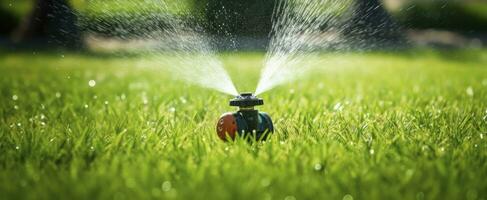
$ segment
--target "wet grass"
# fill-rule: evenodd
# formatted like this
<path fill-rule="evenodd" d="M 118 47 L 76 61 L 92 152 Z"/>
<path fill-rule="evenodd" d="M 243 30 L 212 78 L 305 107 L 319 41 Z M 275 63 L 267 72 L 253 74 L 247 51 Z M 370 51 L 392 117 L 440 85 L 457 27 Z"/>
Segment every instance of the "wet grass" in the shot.
<path fill-rule="evenodd" d="M 28 53 L 12 53 L 4 52 L 0 54 L 0 121 L 0 199 L 206 199 L 487 199 L 487 175 L 487 51 L 438 52 L 422 50 L 417 52 L 350 54 L 327 56 L 327 62 L 305 80 L 282 86 L 262 95 L 266 104 L 259 108 L 272 116 L 277 130 L 270 140 L 264 143 L 249 144 L 240 140 L 233 143 L 220 142 L 214 131 L 217 118 L 221 113 L 234 110 L 227 105 L 229 96 L 173 81 L 170 75 L 161 72 L 139 57 L 101 57 L 82 54 Z M 222 57 L 240 90 L 254 90 L 263 54 L 258 53 L 223 54 Z M 96 81 L 94 88 L 89 85 L 90 79 Z"/>

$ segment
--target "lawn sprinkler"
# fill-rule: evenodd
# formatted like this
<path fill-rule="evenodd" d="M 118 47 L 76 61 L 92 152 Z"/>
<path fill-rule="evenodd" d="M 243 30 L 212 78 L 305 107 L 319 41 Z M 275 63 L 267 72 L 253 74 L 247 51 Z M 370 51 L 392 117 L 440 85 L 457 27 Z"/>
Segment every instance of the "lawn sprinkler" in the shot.
<path fill-rule="evenodd" d="M 227 141 L 227 139 L 235 139 L 237 132 L 240 137 L 249 139 L 258 140 L 266 140 L 269 134 L 274 131 L 272 120 L 268 114 L 254 109 L 255 106 L 264 105 L 263 99 L 258 98 L 251 93 L 243 93 L 231 100 L 230 101 L 230 106 L 240 107 L 238 111 L 233 113 L 226 113 L 221 116 L 217 124 L 217 134 L 222 140 Z"/>

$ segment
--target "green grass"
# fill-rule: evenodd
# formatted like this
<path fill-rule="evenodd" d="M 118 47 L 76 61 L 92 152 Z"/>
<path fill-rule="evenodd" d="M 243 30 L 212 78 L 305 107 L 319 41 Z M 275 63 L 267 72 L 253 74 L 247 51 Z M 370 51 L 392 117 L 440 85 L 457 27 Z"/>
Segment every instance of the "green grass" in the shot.
<path fill-rule="evenodd" d="M 171 14 L 184 14 L 188 15 L 192 8 L 191 3 L 187 0 L 175 0 L 153 1 L 145 1 L 137 2 L 139 1 L 121 0 L 106 0 L 102 1 L 94 1 L 78 2 L 74 5 L 81 13 L 95 16 L 102 17 L 106 15 L 111 15 L 118 14 L 116 15 L 125 14 L 131 16 L 137 15 L 138 14 L 143 15 L 147 15 L 151 13 L 156 13 L 167 12 Z"/>
<path fill-rule="evenodd" d="M 141 11 L 148 12 L 161 12 L 161 10 L 165 10 L 173 14 L 179 14 L 183 12 L 187 12 L 192 9 L 190 0 L 163 0 L 168 9 L 161 8 L 161 4 L 156 1 L 145 1 L 140 2 L 127 0 L 105 0 L 101 1 L 91 0 L 69 0 L 69 3 L 78 11 L 84 14 L 95 15 L 120 14 L 133 14 Z M 32 8 L 33 0 L 4 0 L 0 2 L 0 7 L 8 11 L 18 18 L 24 17 Z"/>
<path fill-rule="evenodd" d="M 487 199 L 487 50 L 440 52 L 421 50 L 417 52 L 389 53 L 346 54 L 331 56 L 328 63 L 304 80 L 282 86 L 262 95 L 266 104 L 259 109 L 272 115 L 276 130 L 270 141 L 252 144 L 239 140 L 233 143 L 225 143 L 219 140 L 215 132 L 216 121 L 221 113 L 234 110 L 226 105 L 231 97 L 172 80 L 156 68 L 144 68 L 142 57 L 119 57 L 78 54 L 32 53 L 0 53 L 0 93 L 0 199 L 247 199 Z M 263 55 L 259 53 L 222 54 L 221 56 L 240 90 L 254 90 Z M 88 87 L 89 80 L 96 80 L 96 87 Z"/>

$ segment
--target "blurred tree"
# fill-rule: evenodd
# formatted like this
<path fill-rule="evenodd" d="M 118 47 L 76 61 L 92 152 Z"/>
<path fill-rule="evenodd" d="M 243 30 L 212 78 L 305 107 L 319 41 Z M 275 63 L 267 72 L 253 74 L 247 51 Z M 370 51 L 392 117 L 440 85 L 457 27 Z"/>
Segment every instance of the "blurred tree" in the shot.
<path fill-rule="evenodd" d="M 483 2 L 479 1 L 454 1 L 438 0 L 434 1 L 414 0 L 410 0 L 402 5 L 402 8 L 396 11 L 395 15 L 401 23 L 405 24 L 409 27 L 417 29 L 442 29 L 466 32 L 483 32 L 487 31 L 487 1 Z"/>
<path fill-rule="evenodd" d="M 69 4 L 68 0 L 36 0 L 30 13 L 14 34 L 14 39 L 18 42 L 27 42 L 39 44 L 47 44 L 50 46 L 55 46 L 73 49 L 81 48 L 83 45 L 81 34 L 77 25 L 77 18 L 73 10 Z"/>
<path fill-rule="evenodd" d="M 197 6 L 195 10 L 204 10 L 203 16 L 208 23 L 208 30 L 212 33 L 222 35 L 227 34 L 245 36 L 264 36 L 268 34 L 272 25 L 271 19 L 274 6 L 278 0 L 270 0 L 266 1 L 258 0 L 193 0 Z M 405 41 L 402 32 L 401 28 L 394 20 L 382 4 L 380 0 L 355 0 L 355 9 L 344 33 L 355 46 L 362 46 L 368 48 L 375 46 L 392 45 L 396 45 Z"/>
<path fill-rule="evenodd" d="M 195 5 L 195 10 L 205 11 L 202 14 L 204 19 L 207 23 L 207 27 L 210 33 L 221 35 L 226 35 L 257 36 L 264 36 L 268 34 L 271 28 L 271 17 L 276 0 L 264 0 L 266 1 L 258 0 L 193 0 Z"/>
<path fill-rule="evenodd" d="M 400 26 L 398 25 L 387 11 L 379 0 L 356 0 L 355 7 L 350 23 L 344 32 L 346 36 L 350 38 L 353 43 L 357 46 L 361 46 L 369 48 L 393 45 L 404 42 L 404 40 Z"/>
<path fill-rule="evenodd" d="M 3 8 L 5 7 L 0 6 L 0 21 L 2 24 L 0 27 L 0 35 L 2 35 L 6 36 L 10 34 L 13 29 L 15 29 L 16 26 L 18 22 L 18 20 L 10 11 L 10 10 Z"/>

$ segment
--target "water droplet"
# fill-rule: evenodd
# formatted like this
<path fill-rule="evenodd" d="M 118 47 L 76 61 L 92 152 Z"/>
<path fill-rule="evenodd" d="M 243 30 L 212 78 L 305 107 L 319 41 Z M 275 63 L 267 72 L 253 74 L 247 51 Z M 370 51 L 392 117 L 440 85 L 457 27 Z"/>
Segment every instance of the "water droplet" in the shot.
<path fill-rule="evenodd" d="M 172 186 L 171 182 L 167 181 L 164 181 L 162 185 L 162 190 L 165 192 L 167 192 L 171 190 Z"/>
<path fill-rule="evenodd" d="M 14 101 L 18 100 L 18 96 L 17 95 L 13 95 L 12 98 Z"/>
<path fill-rule="evenodd" d="M 480 139 L 483 139 L 484 137 L 483 133 L 480 134 Z"/>
<path fill-rule="evenodd" d="M 353 196 L 349 194 L 345 195 L 342 199 L 343 200 L 353 200 Z"/>
<path fill-rule="evenodd" d="M 47 124 L 44 122 L 39 123 L 42 125 L 40 126 L 45 126 Z"/>
<path fill-rule="evenodd" d="M 17 123 L 17 126 L 20 127 L 21 125 L 21 123 Z"/>
<path fill-rule="evenodd" d="M 286 200 L 296 200 L 296 198 L 294 196 L 290 195 L 288 196 L 287 196 L 283 199 Z"/>
<path fill-rule="evenodd" d="M 342 111 L 343 109 L 343 107 L 341 103 L 339 102 L 336 104 L 335 105 L 333 109 L 336 111 Z"/>
<path fill-rule="evenodd" d="M 320 163 L 316 163 L 314 166 L 314 170 L 317 171 L 321 171 L 323 167 Z"/>
<path fill-rule="evenodd" d="M 369 152 L 372 156 L 375 152 L 374 149 L 370 149 Z"/>
<path fill-rule="evenodd" d="M 107 105 L 110 103 L 107 101 L 105 101 L 104 104 Z"/>
<path fill-rule="evenodd" d="M 473 96 L 474 95 L 474 91 L 472 87 L 469 86 L 466 90 L 467 95 L 469 96 Z"/>
<path fill-rule="evenodd" d="M 186 104 L 187 102 L 187 100 L 183 97 L 178 98 L 180 99 L 181 103 Z"/>
<path fill-rule="evenodd" d="M 14 104 L 14 109 L 17 110 L 19 109 L 19 106 L 15 105 Z"/>
<path fill-rule="evenodd" d="M 409 177 L 413 176 L 414 172 L 412 169 L 408 169 L 406 172 L 406 176 Z"/>
<path fill-rule="evenodd" d="M 417 85 L 416 84 L 413 88 L 413 92 L 416 93 L 418 93 L 420 91 L 420 87 Z"/>
<path fill-rule="evenodd" d="M 169 107 L 169 112 L 174 113 L 176 110 L 176 108 L 172 107 L 170 109 Z"/>
<path fill-rule="evenodd" d="M 261 180 L 261 186 L 264 187 L 268 187 L 269 186 L 271 182 L 270 179 L 266 178 L 265 178 Z"/>
<path fill-rule="evenodd" d="M 60 92 L 56 92 L 55 95 L 56 98 L 60 98 L 61 97 L 61 93 Z"/>
<path fill-rule="evenodd" d="M 88 83 L 88 84 L 90 87 L 94 87 L 96 85 L 96 81 L 94 80 L 90 80 Z"/>
<path fill-rule="evenodd" d="M 94 148 L 93 145 L 92 147 L 91 145 L 90 150 L 92 150 L 93 152 Z"/>
<path fill-rule="evenodd" d="M 16 146 L 15 149 L 18 150 L 21 148 L 18 146 Z"/>
<path fill-rule="evenodd" d="M 126 99 L 126 95 L 124 94 L 121 95 L 121 100 L 125 100 Z"/>
<path fill-rule="evenodd" d="M 85 110 L 86 109 L 89 107 L 86 103 L 84 106 Z"/>
<path fill-rule="evenodd" d="M 52 138 L 48 141 L 51 142 L 55 141 L 54 140 L 54 138 Z"/>
<path fill-rule="evenodd" d="M 416 194 L 416 199 L 419 200 L 423 200 L 424 198 L 424 193 L 422 192 L 420 192 Z"/>

